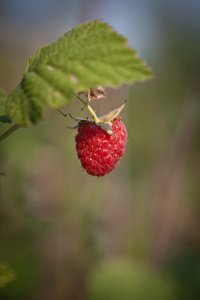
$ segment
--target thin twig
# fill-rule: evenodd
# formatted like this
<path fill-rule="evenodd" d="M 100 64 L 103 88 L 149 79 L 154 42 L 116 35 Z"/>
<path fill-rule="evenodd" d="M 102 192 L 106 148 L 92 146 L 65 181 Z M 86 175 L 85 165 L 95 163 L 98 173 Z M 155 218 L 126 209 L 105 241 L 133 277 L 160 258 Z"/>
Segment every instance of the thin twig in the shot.
<path fill-rule="evenodd" d="M 54 108 L 65 117 L 69 114 L 66 113 L 61 109 L 57 107 Z"/>
<path fill-rule="evenodd" d="M 15 132 L 15 131 L 21 127 L 21 125 L 19 124 L 15 124 L 11 127 L 5 132 L 0 136 L 0 142 L 1 142 L 5 139 L 10 135 Z"/>
<path fill-rule="evenodd" d="M 90 105 L 86 102 L 77 94 L 74 95 L 87 107 L 87 108 L 91 114 L 94 119 L 94 120 L 97 124 L 99 121 L 99 120 L 96 114 Z"/>

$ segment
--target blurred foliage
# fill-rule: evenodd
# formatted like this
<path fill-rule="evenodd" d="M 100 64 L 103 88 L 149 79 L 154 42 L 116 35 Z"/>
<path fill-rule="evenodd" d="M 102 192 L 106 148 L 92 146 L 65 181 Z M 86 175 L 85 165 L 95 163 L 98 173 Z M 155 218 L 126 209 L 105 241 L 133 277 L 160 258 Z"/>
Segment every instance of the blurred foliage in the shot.
<path fill-rule="evenodd" d="M 5 263 L 1 263 L 0 261 L 0 288 L 5 287 L 9 282 L 14 280 L 15 279 L 15 275 L 13 271 L 9 269 L 7 265 Z"/>
<path fill-rule="evenodd" d="M 1 88 L 0 89 L 0 115 L 5 114 L 5 104 L 6 96 L 7 96 L 5 91 Z"/>
<path fill-rule="evenodd" d="M 176 287 L 179 298 L 184 300 L 191 299 L 199 299 L 200 297 L 200 289 L 199 285 L 200 281 L 200 265 L 199 252 L 194 249 L 184 249 L 177 255 L 171 258 L 169 262 L 167 263 L 165 268 L 170 275 L 176 283 Z"/>
<path fill-rule="evenodd" d="M 93 107 L 101 115 L 121 105 L 125 99 L 129 99 L 122 113 L 123 121 L 127 127 L 129 140 L 125 157 L 113 173 L 101 179 L 92 178 L 82 171 L 75 152 L 74 132 L 65 127 L 73 125 L 72 120 L 63 117 L 53 110 L 45 109 L 45 120 L 37 126 L 19 130 L 1 144 L 0 151 L 0 170 L 7 173 L 0 178 L 0 260 L 7 263 L 16 275 L 15 280 L 0 290 L 0 300 L 27 299 L 47 300 L 84 299 L 104 299 L 121 295 L 121 299 L 129 299 L 130 295 L 137 295 L 136 299 L 145 299 L 148 290 L 149 298 L 197 300 L 200 292 L 199 283 L 200 242 L 199 227 L 200 206 L 199 201 L 200 156 L 199 77 L 199 52 L 200 46 L 199 33 L 188 26 L 178 23 L 176 12 L 173 16 L 170 9 L 170 15 L 165 15 L 165 11 L 155 11 L 159 21 L 160 35 L 153 48 L 146 49 L 145 57 L 154 70 L 155 76 L 154 80 L 128 88 L 124 86 L 115 90 L 107 89 L 107 98 L 93 103 Z M 24 67 L 24 56 L 28 57 L 30 53 L 23 52 L 18 42 L 13 48 L 19 51 L 1 53 L 0 58 L 3 85 L 7 91 L 11 90 L 13 83 L 20 80 L 20 72 Z M 75 116 L 79 112 L 81 117 L 86 115 L 80 103 L 75 102 L 63 109 Z M 10 125 L 1 123 L 0 131 L 4 132 Z"/>
<path fill-rule="evenodd" d="M 169 280 L 162 275 L 160 275 L 158 271 L 151 268 L 148 264 L 137 262 L 136 263 L 130 260 L 118 260 L 114 261 L 110 261 L 104 262 L 100 265 L 97 265 L 89 280 L 89 286 L 88 295 L 87 299 L 92 300 L 98 300 L 102 299 L 113 300 L 130 300 L 134 299 L 141 300 L 153 299 L 158 300 L 171 300 L 175 299 L 175 293 L 173 289 L 173 286 Z"/>

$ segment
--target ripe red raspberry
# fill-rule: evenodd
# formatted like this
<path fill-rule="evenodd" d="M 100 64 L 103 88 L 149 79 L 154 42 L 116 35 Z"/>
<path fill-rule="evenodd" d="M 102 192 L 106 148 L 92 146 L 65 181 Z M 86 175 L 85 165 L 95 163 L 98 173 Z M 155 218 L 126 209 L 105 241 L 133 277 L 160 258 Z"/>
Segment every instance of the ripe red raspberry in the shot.
<path fill-rule="evenodd" d="M 116 166 L 120 159 L 123 155 L 125 151 L 127 139 L 127 132 L 125 126 L 120 119 L 116 118 L 112 122 L 112 130 L 114 134 L 110 135 L 105 131 L 98 126 L 94 124 L 88 123 L 80 123 L 78 129 L 78 133 L 75 138 L 76 142 L 76 146 L 77 152 L 83 168 L 91 175 L 96 176 L 103 176 L 108 173 L 112 171 Z"/>

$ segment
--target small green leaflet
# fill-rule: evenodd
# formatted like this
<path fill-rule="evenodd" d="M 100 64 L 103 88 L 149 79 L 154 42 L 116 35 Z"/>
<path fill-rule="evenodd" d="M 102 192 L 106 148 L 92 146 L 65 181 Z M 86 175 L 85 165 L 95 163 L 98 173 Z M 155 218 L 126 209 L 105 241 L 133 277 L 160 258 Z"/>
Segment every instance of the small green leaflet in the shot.
<path fill-rule="evenodd" d="M 142 59 L 137 56 L 137 52 L 127 44 L 126 38 L 115 31 L 106 23 L 99 20 L 93 20 L 77 26 L 63 35 L 51 44 L 45 47 L 41 47 L 27 62 L 22 80 L 18 86 L 13 91 L 8 98 L 6 106 L 8 116 L 23 126 L 27 126 L 30 122 L 35 123 L 43 117 L 43 109 L 44 105 L 53 107 L 72 102 L 74 98 L 74 93 L 81 91 L 86 91 L 99 85 L 117 86 L 121 83 L 131 83 L 135 81 L 142 81 L 152 76 L 152 72 Z"/>
<path fill-rule="evenodd" d="M 5 91 L 1 88 L 0 89 L 0 122 L 7 123 L 11 124 L 12 122 L 10 118 L 8 118 L 8 117 L 5 113 L 5 104 L 6 98 L 7 96 Z"/>

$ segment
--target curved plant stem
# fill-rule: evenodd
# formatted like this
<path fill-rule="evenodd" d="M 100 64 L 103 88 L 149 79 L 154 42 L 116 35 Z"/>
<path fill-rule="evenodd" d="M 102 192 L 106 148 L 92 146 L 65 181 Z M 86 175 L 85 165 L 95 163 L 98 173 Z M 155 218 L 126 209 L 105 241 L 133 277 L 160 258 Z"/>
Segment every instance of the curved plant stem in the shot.
<path fill-rule="evenodd" d="M 98 123 L 99 121 L 99 120 L 96 114 L 90 105 L 86 102 L 77 94 L 74 95 L 84 104 L 91 114 L 94 119 L 95 123 Z"/>
<path fill-rule="evenodd" d="M 57 107 L 54 108 L 65 117 L 68 115 L 68 114 L 64 112 L 61 108 Z"/>
<path fill-rule="evenodd" d="M 17 129 L 21 127 L 21 125 L 19 124 L 15 124 L 4 133 L 0 136 L 0 142 L 1 142 L 5 139 L 10 135 L 16 131 Z"/>

